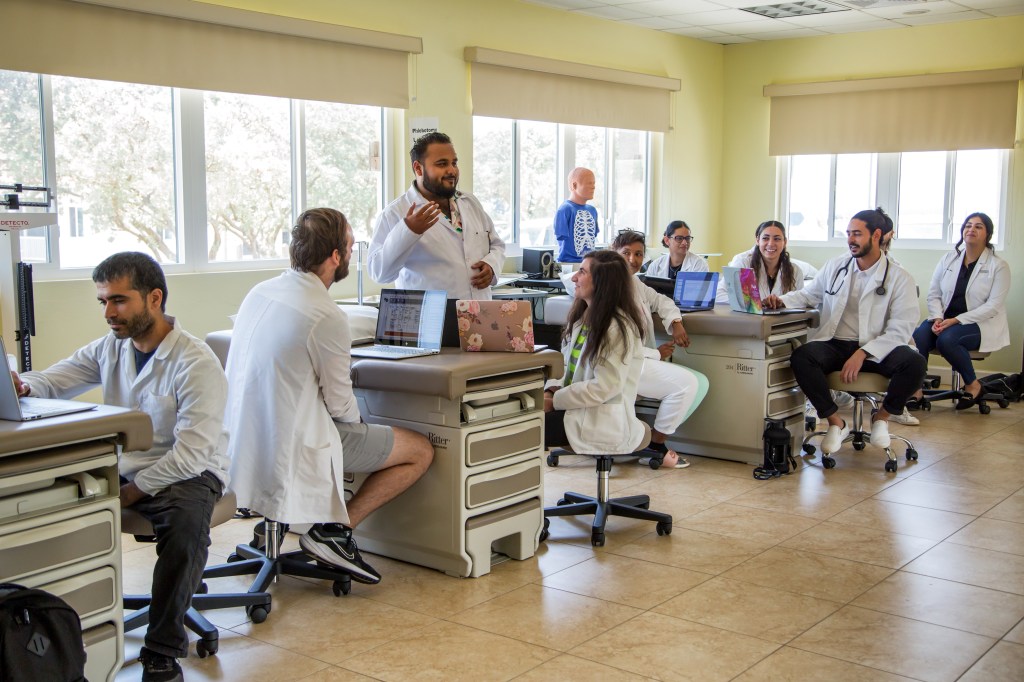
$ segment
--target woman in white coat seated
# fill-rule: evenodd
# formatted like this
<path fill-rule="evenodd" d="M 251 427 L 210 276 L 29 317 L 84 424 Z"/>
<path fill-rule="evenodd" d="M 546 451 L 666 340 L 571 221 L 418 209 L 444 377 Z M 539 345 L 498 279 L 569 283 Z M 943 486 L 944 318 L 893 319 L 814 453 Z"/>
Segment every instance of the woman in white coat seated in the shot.
<path fill-rule="evenodd" d="M 577 454 L 631 454 L 640 446 L 645 436 L 645 426 L 635 415 L 634 404 L 637 393 L 637 384 L 643 360 L 643 317 L 631 293 L 629 272 L 624 260 L 613 251 L 601 250 L 588 253 L 572 278 L 575 285 L 576 298 L 562 334 L 562 350 L 565 361 L 564 378 L 549 381 L 545 388 L 545 443 L 547 447 L 570 445 Z"/>
<path fill-rule="evenodd" d="M 779 296 L 804 287 L 804 274 L 801 268 L 793 262 L 787 248 L 788 242 L 783 224 L 775 220 L 768 220 L 760 224 L 755 231 L 755 244 L 752 249 L 735 255 L 729 263 L 729 267 L 752 268 L 757 279 L 758 290 L 762 299 L 770 295 Z M 728 303 L 728 281 L 725 286 L 719 287 L 717 302 Z"/>
<path fill-rule="evenodd" d="M 1010 342 L 1005 302 L 1010 286 L 1010 269 L 1007 263 L 995 254 L 991 244 L 994 228 L 991 218 L 983 213 L 972 213 L 961 226 L 961 237 L 953 250 L 942 257 L 934 272 L 927 297 L 928 316 L 913 333 L 915 345 L 926 360 L 930 351 L 937 348 L 940 354 L 963 379 L 965 396 L 957 401 L 956 410 L 971 408 L 982 389 L 970 357 L 970 351 L 991 352 L 1007 346 Z M 920 399 L 921 391 L 913 397 Z"/>
<path fill-rule="evenodd" d="M 672 300 L 640 282 L 635 276 L 644 260 L 646 247 L 644 234 L 633 230 L 625 230 L 618 233 L 610 247 L 624 257 L 631 273 L 634 297 L 644 318 L 645 330 L 644 360 L 638 384 L 639 395 L 660 401 L 653 425 L 651 443 L 641 457 L 640 464 L 648 465 L 651 456 L 657 457 L 667 466 L 684 469 L 689 463 L 666 446 L 665 442 L 693 412 L 707 394 L 709 383 L 705 375 L 681 365 L 664 362 L 671 359 L 675 346 L 689 347 L 689 341 L 677 306 Z M 653 314 L 657 312 L 672 340 L 656 347 Z"/>
<path fill-rule="evenodd" d="M 669 251 L 651 262 L 645 273 L 650 276 L 674 279 L 680 271 L 689 272 L 708 272 L 708 266 L 706 260 L 702 257 L 689 251 L 693 238 L 689 227 L 683 220 L 676 220 L 669 223 L 664 232 L 662 243 Z"/>

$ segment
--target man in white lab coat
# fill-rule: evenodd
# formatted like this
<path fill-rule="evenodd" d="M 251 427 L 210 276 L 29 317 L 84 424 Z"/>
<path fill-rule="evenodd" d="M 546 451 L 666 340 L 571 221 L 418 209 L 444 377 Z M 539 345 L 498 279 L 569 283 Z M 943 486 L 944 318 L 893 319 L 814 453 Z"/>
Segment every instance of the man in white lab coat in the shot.
<path fill-rule="evenodd" d="M 349 572 L 354 580 L 372 585 L 380 581 L 380 574 L 362 559 L 351 532 L 372 511 L 400 494 L 422 476 L 432 462 L 433 450 L 425 436 L 406 429 L 362 423 L 350 377 L 351 336 L 346 314 L 331 298 L 328 287 L 346 277 L 353 244 L 353 231 L 342 213 L 321 207 L 303 212 L 292 229 L 289 248 L 291 268 L 276 278 L 257 284 L 244 299 L 235 321 L 227 367 L 229 389 L 225 423 L 232 437 L 229 451 L 233 484 L 239 506 L 255 509 L 266 518 L 286 523 L 315 525 L 299 539 L 301 548 L 318 560 Z M 346 505 L 343 470 L 371 474 Z"/>
<path fill-rule="evenodd" d="M 779 296 L 769 296 L 765 302 L 768 308 L 793 307 L 818 307 L 821 319 L 809 342 L 794 351 L 791 364 L 796 380 L 821 417 L 829 422 L 828 432 L 822 441 L 822 453 L 830 454 L 838 449 L 849 432 L 846 422 L 837 415 L 837 407 L 829 390 L 827 374 L 841 370 L 843 382 L 853 382 L 861 370 L 881 374 L 891 379 L 882 406 L 873 416 L 869 442 L 880 448 L 889 448 L 888 419 L 902 413 L 908 398 L 920 387 L 926 371 L 926 362 L 908 344 L 918 316 L 916 284 L 910 274 L 883 254 L 881 242 L 893 228 L 892 220 L 880 209 L 860 211 L 850 220 L 847 231 L 850 254 L 830 259 L 805 288 Z"/>
<path fill-rule="evenodd" d="M 168 292 L 165 277 L 158 263 L 146 254 L 125 252 L 108 257 L 92 273 L 104 317 L 113 333 L 94 341 L 46 370 L 26 373 L 16 382 L 20 394 L 51 398 L 71 398 L 93 388 L 102 387 L 104 403 L 146 412 L 153 422 L 153 445 L 148 451 L 122 452 L 119 458 L 121 507 L 131 507 L 152 522 L 157 540 L 149 623 L 141 653 L 143 682 L 174 682 L 182 679 L 182 670 L 175 659 L 187 656 L 189 642 L 183 619 L 200 584 L 208 554 L 210 521 L 214 506 L 228 482 L 227 435 L 222 426 L 228 385 L 219 361 L 207 345 L 186 332 L 165 311 Z"/>
<path fill-rule="evenodd" d="M 388 205 L 378 218 L 368 252 L 368 268 L 371 278 L 379 283 L 397 282 L 397 288 L 424 290 L 446 290 L 449 299 L 489 300 L 504 262 L 505 244 L 495 229 L 492 221 L 474 196 L 456 189 L 459 179 L 458 158 L 448 135 L 437 132 L 418 138 L 410 152 L 415 179 L 413 185 L 402 195 Z"/>

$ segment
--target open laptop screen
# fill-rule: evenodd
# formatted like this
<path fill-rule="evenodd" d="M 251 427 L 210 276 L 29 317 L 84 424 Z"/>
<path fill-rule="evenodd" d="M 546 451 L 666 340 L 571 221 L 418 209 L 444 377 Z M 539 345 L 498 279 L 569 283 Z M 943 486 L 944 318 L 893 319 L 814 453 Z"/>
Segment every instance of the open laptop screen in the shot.
<path fill-rule="evenodd" d="M 719 274 L 715 272 L 680 272 L 676 277 L 674 294 L 673 299 L 680 308 L 711 308 L 714 304 L 717 291 L 717 286 Z"/>
<path fill-rule="evenodd" d="M 381 294 L 375 343 L 383 345 L 440 349 L 447 297 L 446 292 L 441 290 L 420 291 L 416 290 L 384 289 Z"/>

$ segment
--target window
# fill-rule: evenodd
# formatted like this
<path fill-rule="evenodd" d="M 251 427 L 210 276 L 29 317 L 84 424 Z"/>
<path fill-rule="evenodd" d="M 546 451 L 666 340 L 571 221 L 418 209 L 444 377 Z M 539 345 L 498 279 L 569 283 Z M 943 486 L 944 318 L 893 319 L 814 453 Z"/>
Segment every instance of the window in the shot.
<path fill-rule="evenodd" d="M 648 132 L 484 117 L 474 117 L 474 192 L 494 222 L 499 233 L 506 242 L 528 247 L 554 244 L 552 228 L 554 215 L 558 207 L 568 196 L 566 176 L 575 167 L 589 168 L 595 172 L 596 190 L 592 204 L 599 211 L 601 232 L 599 241 L 608 242 L 618 229 L 629 228 L 645 231 L 648 191 Z"/>
<path fill-rule="evenodd" d="M 967 150 L 952 152 L 913 152 L 882 154 L 815 155 L 780 157 L 780 213 L 787 216 L 791 239 L 807 242 L 845 241 L 845 231 L 850 218 L 859 210 L 881 205 L 894 219 L 896 236 L 903 246 L 915 245 L 928 248 L 943 248 L 959 240 L 959 229 L 965 217 L 976 211 L 986 212 L 996 224 L 995 244 L 1006 226 L 1001 225 L 1008 183 L 1009 153 L 1005 150 Z"/>
<path fill-rule="evenodd" d="M 303 101 L 0 71 L 0 184 L 20 183 L 53 186 L 59 227 L 28 231 L 21 236 L 22 259 L 38 263 L 37 277 L 59 277 L 61 271 L 92 267 L 109 254 L 123 250 L 143 250 L 174 270 L 226 269 L 262 261 L 277 267 L 286 256 L 292 218 L 310 206 L 332 206 L 346 213 L 359 239 L 367 240 L 383 200 L 382 136 L 384 111 L 378 107 Z"/>

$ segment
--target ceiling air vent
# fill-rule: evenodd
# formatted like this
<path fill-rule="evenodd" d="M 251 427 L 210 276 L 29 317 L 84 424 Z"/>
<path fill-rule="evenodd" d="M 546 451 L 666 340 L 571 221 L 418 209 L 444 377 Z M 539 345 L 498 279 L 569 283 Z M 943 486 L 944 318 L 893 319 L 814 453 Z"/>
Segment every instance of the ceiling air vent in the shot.
<path fill-rule="evenodd" d="M 771 18 L 784 18 L 813 15 L 834 12 L 847 11 L 851 8 L 821 0 L 801 0 L 796 2 L 789 2 L 771 5 L 765 5 L 739 8 L 743 11 Z M 874 0 L 878 2 L 887 0 Z"/>

